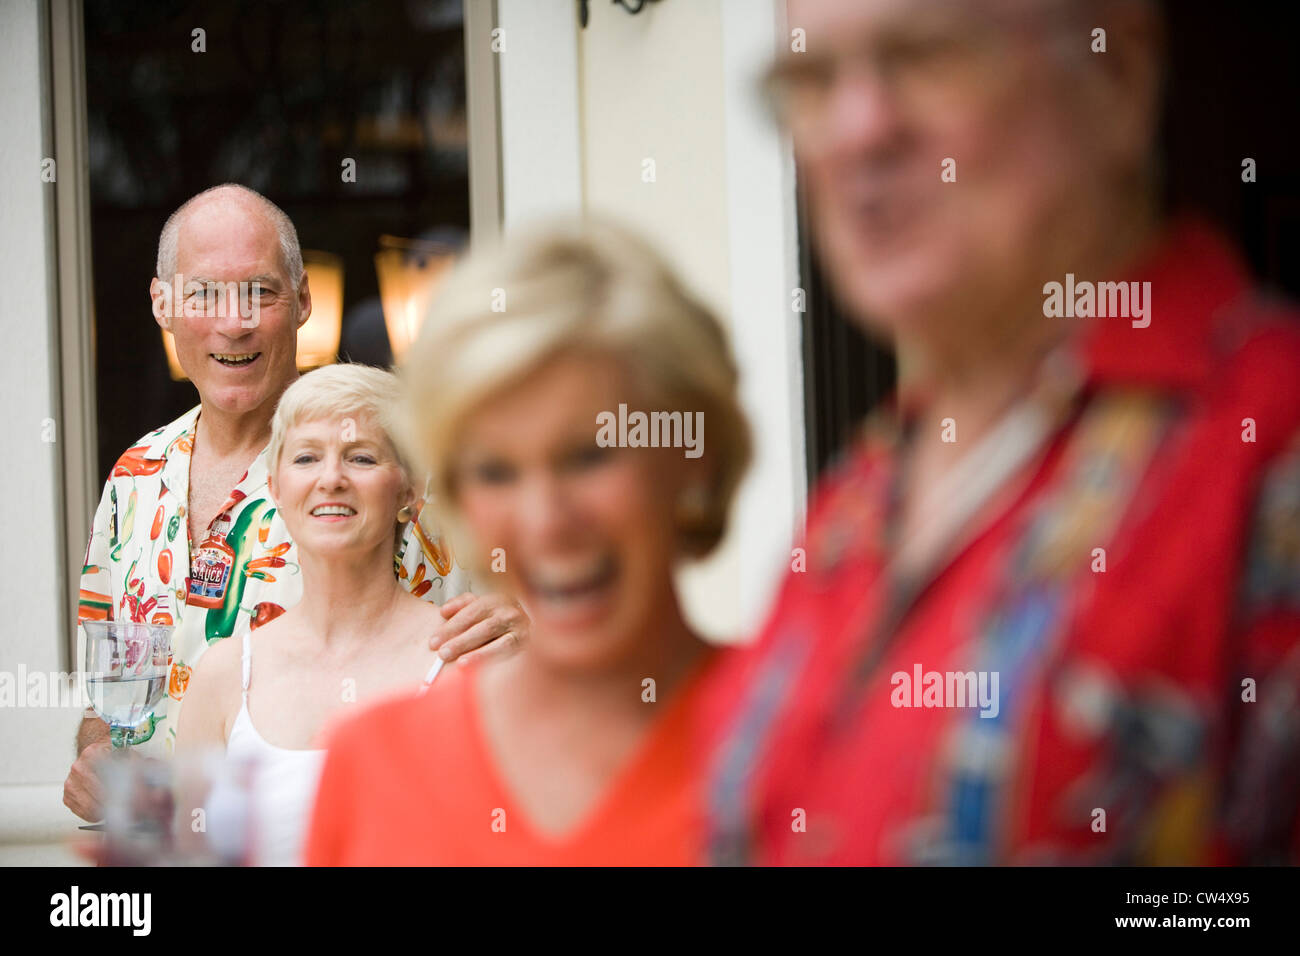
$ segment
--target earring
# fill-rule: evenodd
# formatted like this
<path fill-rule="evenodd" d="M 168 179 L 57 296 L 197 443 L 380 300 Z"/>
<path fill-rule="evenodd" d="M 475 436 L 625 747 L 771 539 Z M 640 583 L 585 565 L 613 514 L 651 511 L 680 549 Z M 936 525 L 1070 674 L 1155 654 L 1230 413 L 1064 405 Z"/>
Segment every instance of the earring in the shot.
<path fill-rule="evenodd" d="M 402 506 L 397 513 L 397 518 L 400 523 L 406 523 L 412 520 L 412 511 L 410 506 Z"/>

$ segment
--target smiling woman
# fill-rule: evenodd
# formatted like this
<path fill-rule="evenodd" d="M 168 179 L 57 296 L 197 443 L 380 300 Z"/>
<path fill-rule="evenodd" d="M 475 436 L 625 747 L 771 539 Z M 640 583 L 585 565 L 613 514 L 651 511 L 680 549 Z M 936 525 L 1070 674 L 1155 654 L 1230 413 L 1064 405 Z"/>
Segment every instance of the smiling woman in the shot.
<path fill-rule="evenodd" d="M 321 525 L 350 524 L 344 519 L 381 520 L 392 510 L 394 534 L 400 535 L 402 521 L 409 520 L 416 496 L 409 465 L 391 438 L 398 426 L 396 418 L 402 395 L 395 376 L 382 370 L 356 365 L 327 366 L 300 378 L 283 396 L 276 408 L 268 451 L 272 493 L 283 512 L 297 506 L 303 534 L 318 534 Z M 358 512 L 358 502 L 347 496 L 323 497 L 316 489 L 345 485 L 364 495 L 378 494 L 374 509 Z"/>
<path fill-rule="evenodd" d="M 680 560 L 707 554 L 722 537 L 730 499 L 749 458 L 749 433 L 736 400 L 736 372 L 725 337 L 713 316 L 688 294 L 647 245 L 622 229 L 598 223 L 564 223 L 469 257 L 444 287 L 404 367 L 414 452 L 432 472 L 436 498 L 456 524 L 469 565 L 484 568 L 525 606 L 533 623 L 530 640 L 520 654 L 483 667 L 456 667 L 427 698 L 380 705 L 339 729 L 326 762 L 307 858 L 313 864 L 684 865 L 702 860 L 691 736 L 701 692 L 721 655 L 690 629 L 682 614 L 672 572 Z M 697 414 L 708 420 L 708 441 L 694 457 L 666 443 L 600 442 L 597 423 L 622 406 L 664 416 Z M 509 290 L 509 311 L 492 311 L 483 290 L 499 286 Z"/>
<path fill-rule="evenodd" d="M 295 549 L 248 566 L 254 574 L 265 568 L 286 568 L 295 557 L 302 580 L 303 601 L 244 634 L 242 641 L 220 641 L 208 650 L 194 669 L 178 734 L 178 750 L 224 749 L 231 760 L 250 762 L 255 768 L 253 795 L 257 840 L 250 856 L 255 863 L 280 865 L 296 863 L 322 755 L 313 745 L 325 725 L 350 704 L 397 691 L 428 687 L 443 663 L 429 641 L 448 625 L 436 606 L 418 598 L 394 576 L 394 548 L 416 502 L 409 469 L 389 436 L 399 391 L 393 374 L 360 365 L 333 365 L 302 376 L 285 392 L 276 409 L 267 455 L 269 491 Z"/>

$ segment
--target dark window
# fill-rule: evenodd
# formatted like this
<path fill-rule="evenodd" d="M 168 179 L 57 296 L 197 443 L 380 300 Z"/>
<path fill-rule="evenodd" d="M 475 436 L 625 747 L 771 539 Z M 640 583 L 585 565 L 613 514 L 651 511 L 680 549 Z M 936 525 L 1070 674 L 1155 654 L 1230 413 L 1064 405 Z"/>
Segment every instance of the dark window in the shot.
<path fill-rule="evenodd" d="M 469 221 L 462 8 L 460 0 L 298 0 L 145 4 L 84 0 L 100 474 L 106 476 L 117 456 L 141 435 L 171 420 L 198 402 L 191 384 L 171 381 L 148 296 L 159 232 L 168 214 L 196 192 L 230 180 L 256 189 L 284 209 L 295 223 L 302 248 L 334 253 L 344 264 L 344 321 L 340 353 L 355 360 L 385 365 L 391 358 L 379 306 L 374 259 L 380 234 L 455 240 L 467 233 Z M 356 160 L 356 182 L 342 182 L 343 158 Z M 195 29 L 203 29 L 206 52 L 193 52 Z"/>

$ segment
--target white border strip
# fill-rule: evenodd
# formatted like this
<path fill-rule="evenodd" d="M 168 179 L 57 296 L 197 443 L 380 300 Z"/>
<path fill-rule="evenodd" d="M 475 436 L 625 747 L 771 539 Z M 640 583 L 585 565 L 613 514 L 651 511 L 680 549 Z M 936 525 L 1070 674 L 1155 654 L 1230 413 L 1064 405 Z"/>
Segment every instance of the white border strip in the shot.
<path fill-rule="evenodd" d="M 785 4 L 780 0 L 722 0 L 723 75 L 725 82 L 727 216 L 729 225 L 731 322 L 734 346 L 743 374 L 742 399 L 754 430 L 755 458 L 752 475 L 742 488 L 733 518 L 739 530 L 741 633 L 752 635 L 765 616 L 784 573 L 790 569 L 792 541 L 802 533 L 807 496 L 801 319 L 792 309 L 792 292 L 799 284 L 794 160 L 790 144 L 769 119 L 757 92 L 758 79 L 785 36 Z"/>

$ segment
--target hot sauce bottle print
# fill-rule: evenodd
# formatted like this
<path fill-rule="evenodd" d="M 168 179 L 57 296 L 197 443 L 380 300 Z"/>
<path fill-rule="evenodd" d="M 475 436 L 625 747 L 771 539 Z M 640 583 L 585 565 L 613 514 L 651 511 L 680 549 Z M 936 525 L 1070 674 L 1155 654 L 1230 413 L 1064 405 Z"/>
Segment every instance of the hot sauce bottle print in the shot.
<path fill-rule="evenodd" d="M 189 582 L 189 593 L 186 601 L 188 605 L 213 609 L 222 607 L 235 558 L 234 551 L 226 542 L 226 536 L 231 526 L 231 517 L 228 511 L 218 516 L 193 561 Z"/>

